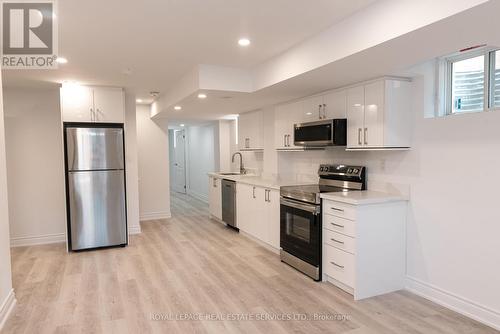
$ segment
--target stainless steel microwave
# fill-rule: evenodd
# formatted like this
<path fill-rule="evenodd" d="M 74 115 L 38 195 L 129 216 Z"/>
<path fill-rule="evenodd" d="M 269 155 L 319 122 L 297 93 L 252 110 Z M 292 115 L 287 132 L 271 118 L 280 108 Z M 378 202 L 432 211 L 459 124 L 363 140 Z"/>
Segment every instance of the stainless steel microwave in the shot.
<path fill-rule="evenodd" d="M 297 146 L 312 147 L 335 146 L 345 146 L 347 142 L 347 119 L 332 119 L 328 120 L 324 120 L 313 122 L 294 124 L 294 144 Z"/>

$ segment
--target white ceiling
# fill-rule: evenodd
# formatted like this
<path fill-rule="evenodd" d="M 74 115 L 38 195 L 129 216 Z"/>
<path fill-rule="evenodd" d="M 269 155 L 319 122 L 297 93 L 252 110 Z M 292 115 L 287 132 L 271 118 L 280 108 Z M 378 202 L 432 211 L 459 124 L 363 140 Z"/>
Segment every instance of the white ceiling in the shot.
<path fill-rule="evenodd" d="M 120 86 L 125 87 L 137 93 L 138 98 L 149 99 L 148 92 L 153 91 L 163 92 L 171 88 L 181 76 L 198 64 L 212 64 L 248 68 L 279 54 L 307 38 L 316 34 L 375 1 L 371 0 L 224 0 L 105 0 L 59 0 L 59 55 L 67 58 L 69 63 L 51 71 L 3 70 L 4 86 L 29 86 L 73 80 L 85 84 Z M 236 41 L 243 36 L 251 39 L 252 43 L 249 48 L 240 48 Z"/>
<path fill-rule="evenodd" d="M 500 24 L 495 15 L 500 11 L 500 1 L 491 1 L 423 26 L 415 30 L 411 30 L 395 38 L 388 38 L 383 42 L 349 54 L 327 64 L 301 74 L 293 76 L 276 84 L 251 92 L 220 90 L 207 90 L 197 85 L 180 99 L 175 99 L 179 94 L 175 94 L 173 99 L 157 100 L 154 113 L 159 112 L 155 117 L 168 118 L 169 122 L 184 123 L 217 119 L 229 114 L 236 114 L 265 107 L 339 87 L 386 75 L 412 76 L 417 74 L 407 71 L 416 65 L 470 46 L 483 44 L 500 47 Z M 353 40 L 347 32 L 341 36 L 346 45 Z M 209 98 L 201 100 L 196 97 L 200 90 L 207 94 Z M 420 14 L 426 21 L 429 17 L 424 6 Z M 182 105 L 182 111 L 175 111 L 172 103 Z M 417 16 L 416 12 L 404 10 L 406 15 Z M 322 48 L 323 53 L 314 52 L 318 57 L 326 54 L 326 48 Z M 361 21 L 357 14 L 347 20 Z M 301 57 L 294 57 L 295 63 L 300 63 Z M 387 27 L 395 31 L 394 24 Z M 467 28 L 464 28 L 464 22 L 468 22 Z M 341 41 L 334 45 L 342 45 Z M 432 1 L 427 1 L 431 7 Z M 374 9 L 378 4 L 369 8 Z"/>

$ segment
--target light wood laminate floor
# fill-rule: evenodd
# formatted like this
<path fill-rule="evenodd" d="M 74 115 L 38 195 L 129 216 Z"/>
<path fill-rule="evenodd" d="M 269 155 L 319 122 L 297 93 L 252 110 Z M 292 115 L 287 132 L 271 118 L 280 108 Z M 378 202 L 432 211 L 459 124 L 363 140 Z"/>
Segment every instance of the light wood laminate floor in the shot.
<path fill-rule="evenodd" d="M 18 248 L 12 250 L 13 281 L 18 303 L 3 332 L 8 333 L 347 333 L 353 334 L 370 333 L 498 333 L 492 329 L 404 291 L 357 302 L 349 295 L 327 283 L 316 283 L 280 261 L 277 255 L 218 223 L 209 219 L 206 205 L 186 196 L 173 194 L 172 199 L 172 219 L 142 223 L 143 234 L 131 236 L 129 247 L 68 254 L 63 244 Z M 272 320 L 261 321 L 250 318 L 267 314 L 285 317 L 311 315 L 345 315 L 345 319 L 315 320 Z M 185 314 L 226 318 L 220 321 L 202 320 L 168 320 Z"/>

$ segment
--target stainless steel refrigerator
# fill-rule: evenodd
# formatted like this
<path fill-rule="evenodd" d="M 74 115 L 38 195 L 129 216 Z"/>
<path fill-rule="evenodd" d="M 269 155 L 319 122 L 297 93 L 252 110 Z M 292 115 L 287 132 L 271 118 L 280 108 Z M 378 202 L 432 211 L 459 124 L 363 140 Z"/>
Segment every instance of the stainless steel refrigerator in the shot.
<path fill-rule="evenodd" d="M 92 125 L 65 123 L 64 131 L 66 158 L 66 179 L 69 249 L 74 251 L 114 246 L 124 246 L 128 243 L 126 209 L 124 147 L 124 134 L 122 125 Z"/>

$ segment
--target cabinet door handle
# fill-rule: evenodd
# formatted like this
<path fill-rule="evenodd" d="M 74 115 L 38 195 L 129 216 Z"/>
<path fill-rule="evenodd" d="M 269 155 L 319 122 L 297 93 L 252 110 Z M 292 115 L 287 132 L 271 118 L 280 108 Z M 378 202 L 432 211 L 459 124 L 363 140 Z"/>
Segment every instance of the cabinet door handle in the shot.
<path fill-rule="evenodd" d="M 290 147 L 290 141 L 291 135 L 287 135 L 287 146 Z"/>
<path fill-rule="evenodd" d="M 321 103 L 318 107 L 318 115 L 319 119 L 322 119 L 322 115 L 321 110 L 322 106 Z"/>
<path fill-rule="evenodd" d="M 345 244 L 343 243 L 345 242 L 337 240 L 333 238 L 331 238 L 331 241 L 341 244 Z"/>
<path fill-rule="evenodd" d="M 368 128 L 364 128 L 364 144 L 367 145 L 368 145 L 368 140 L 367 136 Z"/>
<path fill-rule="evenodd" d="M 255 199 L 256 198 L 255 191 L 255 189 L 257 188 L 253 187 L 253 198 Z"/>
<path fill-rule="evenodd" d="M 332 261 L 330 261 L 331 264 L 342 269 L 345 267 L 343 266 L 338 264 Z"/>
<path fill-rule="evenodd" d="M 286 143 L 286 139 L 287 135 L 285 134 L 283 137 L 283 146 L 286 147 L 287 146 Z"/>
<path fill-rule="evenodd" d="M 361 137 L 362 129 L 360 128 L 358 128 L 358 144 L 361 145 L 362 145 Z"/>
<path fill-rule="evenodd" d="M 334 208 L 336 207 L 331 207 L 332 210 L 340 212 L 344 212 L 344 209 Z"/>
<path fill-rule="evenodd" d="M 327 118 L 326 115 L 326 109 L 327 105 L 325 104 L 323 104 L 323 118 L 326 119 Z"/>
<path fill-rule="evenodd" d="M 93 108 L 90 108 L 90 113 L 91 121 L 94 121 L 94 113 Z"/>
<path fill-rule="evenodd" d="M 344 228 L 344 225 L 334 224 L 336 223 L 332 223 L 330 224 L 336 227 L 343 228 Z"/>

